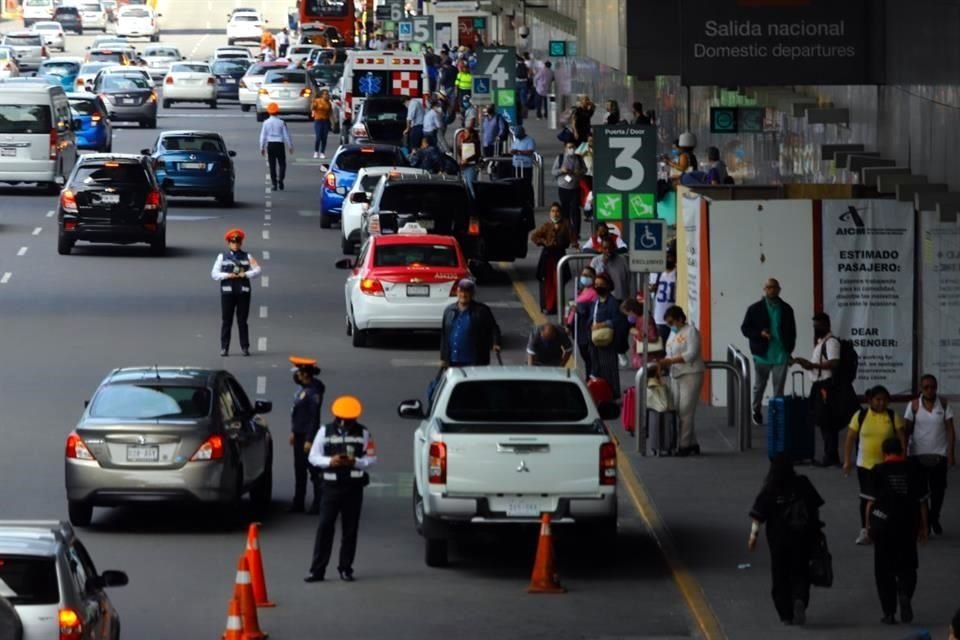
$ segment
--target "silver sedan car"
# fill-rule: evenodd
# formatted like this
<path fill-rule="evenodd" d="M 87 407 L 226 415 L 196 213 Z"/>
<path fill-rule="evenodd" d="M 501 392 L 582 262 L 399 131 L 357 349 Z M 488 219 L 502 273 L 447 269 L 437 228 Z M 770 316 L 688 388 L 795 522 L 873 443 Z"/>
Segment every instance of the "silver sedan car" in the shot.
<path fill-rule="evenodd" d="M 257 118 L 260 121 L 267 119 L 267 107 L 271 102 L 278 105 L 280 114 L 289 115 L 303 115 L 309 119 L 311 115 L 311 105 L 317 89 L 312 79 L 305 70 L 285 69 L 268 71 L 259 89 L 256 106 Z"/>
<path fill-rule="evenodd" d="M 271 433 L 261 414 L 269 413 L 273 404 L 263 401 L 251 402 L 238 381 L 226 371 L 193 368 L 139 367 L 113 370 L 102 382 L 85 409 L 74 431 L 67 436 L 65 456 L 65 479 L 70 521 L 79 527 L 90 524 L 95 506 L 116 506 L 132 503 L 179 502 L 221 504 L 234 516 L 243 493 L 248 493 L 256 510 L 266 510 L 271 502 L 273 443 Z"/>

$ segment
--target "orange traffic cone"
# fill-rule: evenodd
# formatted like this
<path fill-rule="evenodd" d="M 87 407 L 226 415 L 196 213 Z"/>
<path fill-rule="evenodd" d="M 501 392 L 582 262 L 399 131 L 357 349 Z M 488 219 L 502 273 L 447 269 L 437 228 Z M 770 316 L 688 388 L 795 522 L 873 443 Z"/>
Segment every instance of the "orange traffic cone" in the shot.
<path fill-rule="evenodd" d="M 235 598 L 231 598 L 228 608 L 228 615 L 226 624 L 226 628 L 222 636 L 222 640 L 243 640 L 243 635 L 242 624 L 239 601 Z"/>
<path fill-rule="evenodd" d="M 239 559 L 235 584 L 234 598 L 239 602 L 243 629 L 243 640 L 263 640 L 269 636 L 260 630 L 257 615 L 257 609 L 250 578 L 249 564 L 245 555 Z"/>
<path fill-rule="evenodd" d="M 528 591 L 530 593 L 564 593 L 567 591 L 560 584 L 554 568 L 553 548 L 550 524 L 550 513 L 543 513 L 541 517 L 541 528 L 534 567 Z"/>
<path fill-rule="evenodd" d="M 251 523 L 249 526 L 245 553 L 250 569 L 253 591 L 257 607 L 274 607 L 275 603 L 271 602 L 268 597 L 259 542 L 259 523 Z"/>

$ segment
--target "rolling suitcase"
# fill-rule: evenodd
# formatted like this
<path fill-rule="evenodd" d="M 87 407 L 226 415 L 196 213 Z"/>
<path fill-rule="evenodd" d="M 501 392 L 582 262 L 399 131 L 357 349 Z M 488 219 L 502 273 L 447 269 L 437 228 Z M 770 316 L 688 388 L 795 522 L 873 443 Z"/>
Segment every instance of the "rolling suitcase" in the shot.
<path fill-rule="evenodd" d="M 636 407 L 636 396 L 634 387 L 630 385 L 623 393 L 621 417 L 622 426 L 628 433 L 633 434 L 635 429 L 634 426 L 634 415 Z"/>
<path fill-rule="evenodd" d="M 592 377 L 587 381 L 587 387 L 590 394 L 596 405 L 598 406 L 606 402 L 611 402 L 614 400 L 612 389 L 608 381 L 602 378 Z"/>
<path fill-rule="evenodd" d="M 648 439 L 647 446 L 651 454 L 657 456 L 671 456 L 677 453 L 679 442 L 679 423 L 677 411 L 672 410 L 660 412 L 648 408 L 647 413 Z"/>
<path fill-rule="evenodd" d="M 809 403 L 805 393 L 802 376 L 804 372 L 794 372 L 791 377 L 792 395 L 773 398 L 770 402 L 767 429 L 767 442 L 768 456 L 772 458 L 777 453 L 787 454 L 794 462 L 803 461 L 813 461 L 815 452 L 815 436 L 813 426 L 808 416 Z M 801 395 L 797 395 L 796 382 L 796 375 L 801 375 Z"/>

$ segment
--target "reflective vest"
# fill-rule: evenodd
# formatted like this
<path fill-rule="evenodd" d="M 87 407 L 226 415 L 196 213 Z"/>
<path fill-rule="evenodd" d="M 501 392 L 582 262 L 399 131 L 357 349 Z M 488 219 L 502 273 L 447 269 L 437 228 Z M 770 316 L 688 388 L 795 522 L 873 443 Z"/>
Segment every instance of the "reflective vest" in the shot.
<path fill-rule="evenodd" d="M 229 251 L 221 253 L 221 273 L 227 273 L 244 272 L 249 271 L 251 267 L 251 263 L 249 255 L 245 252 L 241 250 L 234 252 Z M 242 278 L 228 279 L 220 281 L 222 295 L 237 295 L 244 294 L 249 295 L 251 290 L 251 284 L 248 278 L 244 277 Z"/>
<path fill-rule="evenodd" d="M 456 88 L 462 91 L 472 91 L 472 74 L 466 71 L 462 71 L 457 74 L 455 82 Z"/>
<path fill-rule="evenodd" d="M 347 429 L 341 429 L 336 422 L 324 426 L 323 455 L 329 457 L 340 455 L 347 455 L 357 459 L 364 457 L 366 453 L 364 442 L 367 429 L 356 422 Z M 341 486 L 364 486 L 366 474 L 364 470 L 346 467 L 323 469 L 323 481 Z"/>

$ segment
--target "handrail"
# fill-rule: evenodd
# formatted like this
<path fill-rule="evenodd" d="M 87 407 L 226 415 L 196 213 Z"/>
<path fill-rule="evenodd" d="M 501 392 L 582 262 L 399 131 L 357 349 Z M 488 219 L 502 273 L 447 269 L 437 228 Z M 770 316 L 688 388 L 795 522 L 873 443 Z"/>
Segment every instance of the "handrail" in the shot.
<path fill-rule="evenodd" d="M 750 413 L 752 387 L 751 380 L 751 370 L 750 361 L 748 357 L 734 345 L 729 345 L 728 350 L 732 348 L 730 354 L 739 366 L 742 378 L 741 399 L 741 411 L 739 415 L 740 424 L 741 450 L 752 448 L 752 421 Z"/>
<path fill-rule="evenodd" d="M 726 371 L 733 379 L 737 392 L 734 396 L 734 401 L 735 414 L 741 418 L 738 422 L 738 451 L 742 452 L 745 451 L 746 436 L 744 432 L 750 426 L 748 421 L 746 425 L 742 419 L 744 408 L 743 404 L 745 396 L 744 392 L 744 379 L 739 367 L 726 362 L 716 361 L 705 361 L 706 369 L 711 370 L 721 369 Z"/>
<path fill-rule="evenodd" d="M 597 254 L 581 253 L 563 255 L 558 262 L 556 275 L 557 279 L 557 324 L 562 327 L 566 308 L 565 299 L 565 286 L 563 280 L 563 267 L 569 262 L 574 260 L 591 261 Z M 578 323 L 574 322 L 574 368 L 576 368 L 578 363 L 579 349 L 577 345 L 577 339 Z M 576 291 L 576 283 L 574 287 Z"/>

